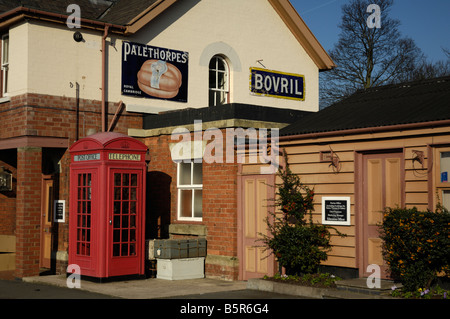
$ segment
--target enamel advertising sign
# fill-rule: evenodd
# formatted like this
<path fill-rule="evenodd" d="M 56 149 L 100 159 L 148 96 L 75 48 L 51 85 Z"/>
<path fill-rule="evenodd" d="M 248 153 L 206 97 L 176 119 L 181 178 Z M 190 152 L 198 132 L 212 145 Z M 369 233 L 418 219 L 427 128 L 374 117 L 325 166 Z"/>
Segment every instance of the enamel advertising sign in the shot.
<path fill-rule="evenodd" d="M 304 76 L 302 75 L 282 72 L 258 68 L 250 68 L 250 90 L 252 94 L 264 96 L 296 100 L 305 100 L 304 80 Z"/>
<path fill-rule="evenodd" d="M 168 100 L 180 102 L 187 102 L 188 82 L 188 66 L 189 54 L 186 52 L 129 42 L 124 41 L 122 47 L 122 85 L 121 90 L 123 95 L 125 95 Z"/>

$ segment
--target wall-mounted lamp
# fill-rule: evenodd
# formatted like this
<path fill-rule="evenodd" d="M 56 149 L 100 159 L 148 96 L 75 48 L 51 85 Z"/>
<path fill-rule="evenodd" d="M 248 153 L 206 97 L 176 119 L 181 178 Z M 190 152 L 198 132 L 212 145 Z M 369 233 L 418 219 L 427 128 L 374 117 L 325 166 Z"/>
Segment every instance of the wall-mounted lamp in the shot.
<path fill-rule="evenodd" d="M 4 168 L 5 167 L 1 167 L 0 170 L 0 191 L 12 191 L 12 173 Z"/>
<path fill-rule="evenodd" d="M 81 33 L 82 32 L 77 31 L 73 34 L 73 38 L 76 42 L 80 42 L 83 41 L 83 37 Z"/>
<path fill-rule="evenodd" d="M 424 161 L 424 153 L 423 151 L 413 150 L 412 149 L 413 156 L 412 160 L 413 162 L 415 161 L 419 162 L 422 166 L 423 169 Z"/>

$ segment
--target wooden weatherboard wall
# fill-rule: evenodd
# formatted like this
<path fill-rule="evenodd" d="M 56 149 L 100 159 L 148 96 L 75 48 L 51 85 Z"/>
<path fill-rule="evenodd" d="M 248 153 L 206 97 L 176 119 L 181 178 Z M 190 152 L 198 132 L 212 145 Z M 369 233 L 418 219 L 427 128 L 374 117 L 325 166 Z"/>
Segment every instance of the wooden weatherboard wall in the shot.
<path fill-rule="evenodd" d="M 374 133 L 338 135 L 338 134 L 323 136 L 300 135 L 293 137 L 281 137 L 280 144 L 280 151 L 286 151 L 292 172 L 299 175 L 303 183 L 315 189 L 315 210 L 312 215 L 315 223 L 322 223 L 322 197 L 350 197 L 350 225 L 346 226 L 335 225 L 336 229 L 348 236 L 343 238 L 336 235 L 331 236 L 332 250 L 323 265 L 353 268 L 362 268 L 362 234 L 361 217 L 363 213 L 362 194 L 362 156 L 366 154 L 399 151 L 403 153 L 401 174 L 402 176 L 401 205 L 405 207 L 416 207 L 420 210 L 434 209 L 438 200 L 436 196 L 436 162 L 440 160 L 437 155 L 440 149 L 447 149 L 450 145 L 450 131 L 448 126 L 405 130 L 396 130 Z M 249 163 L 248 154 L 245 162 L 240 168 L 240 175 L 259 174 L 262 164 Z M 276 176 L 276 183 L 281 182 L 280 178 Z"/>

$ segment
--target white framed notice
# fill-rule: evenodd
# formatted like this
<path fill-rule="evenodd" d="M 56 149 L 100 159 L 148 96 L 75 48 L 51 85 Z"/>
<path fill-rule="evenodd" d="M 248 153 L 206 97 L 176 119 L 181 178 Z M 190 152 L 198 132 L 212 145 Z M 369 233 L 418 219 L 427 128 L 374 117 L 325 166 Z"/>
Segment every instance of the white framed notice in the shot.
<path fill-rule="evenodd" d="M 63 223 L 65 222 L 65 200 L 55 200 L 54 203 L 54 222 Z"/>
<path fill-rule="evenodd" d="M 350 197 L 322 197 L 322 224 L 333 225 L 350 225 Z"/>

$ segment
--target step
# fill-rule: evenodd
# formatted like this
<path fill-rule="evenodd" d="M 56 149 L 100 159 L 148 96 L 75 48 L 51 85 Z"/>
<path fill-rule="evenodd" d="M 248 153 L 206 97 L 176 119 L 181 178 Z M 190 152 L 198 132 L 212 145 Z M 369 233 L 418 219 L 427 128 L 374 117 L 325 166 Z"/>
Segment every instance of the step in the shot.
<path fill-rule="evenodd" d="M 380 280 L 380 288 L 375 287 L 370 289 L 367 284 L 367 278 L 356 278 L 352 279 L 341 280 L 336 282 L 337 289 L 361 294 L 378 295 L 390 295 L 391 290 L 394 285 L 398 288 L 400 288 L 401 284 L 395 282 L 390 280 Z"/>

